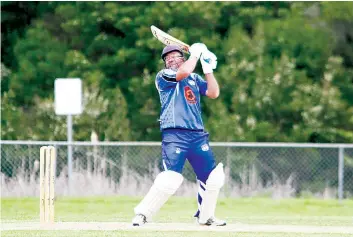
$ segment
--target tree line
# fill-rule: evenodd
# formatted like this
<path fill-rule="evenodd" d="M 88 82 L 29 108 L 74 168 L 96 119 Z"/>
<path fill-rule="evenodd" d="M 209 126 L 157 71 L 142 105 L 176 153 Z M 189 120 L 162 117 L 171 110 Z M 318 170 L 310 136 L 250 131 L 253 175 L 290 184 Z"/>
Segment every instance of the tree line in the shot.
<path fill-rule="evenodd" d="M 159 56 L 164 46 L 151 35 L 150 26 L 155 25 L 186 43 L 202 42 L 218 56 L 218 66 L 215 72 L 222 93 L 217 100 L 202 98 L 203 118 L 211 141 L 227 141 L 349 143 L 353 141 L 353 2 L 174 2 L 1 2 L 2 47 L 1 62 L 1 140 L 66 140 L 66 118 L 54 114 L 54 82 L 56 78 L 77 77 L 83 79 L 84 91 L 84 113 L 74 117 L 74 140 L 85 141 L 90 140 L 91 132 L 95 131 L 101 141 L 160 141 L 159 121 L 160 103 L 154 83 L 155 74 L 164 66 Z M 195 71 L 202 74 L 201 65 Z"/>

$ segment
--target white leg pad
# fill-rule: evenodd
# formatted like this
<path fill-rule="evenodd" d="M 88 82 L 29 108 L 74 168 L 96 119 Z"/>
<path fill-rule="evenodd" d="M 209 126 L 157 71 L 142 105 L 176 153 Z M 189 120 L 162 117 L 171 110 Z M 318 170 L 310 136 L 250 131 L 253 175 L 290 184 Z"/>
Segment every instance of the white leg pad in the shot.
<path fill-rule="evenodd" d="M 146 216 L 147 221 L 150 219 L 177 190 L 183 182 L 183 176 L 179 173 L 172 171 L 164 171 L 158 174 L 152 186 L 147 194 L 144 198 L 134 209 L 135 214 L 142 214 Z"/>
<path fill-rule="evenodd" d="M 223 164 L 219 163 L 216 167 L 210 174 L 206 182 L 206 185 L 203 199 L 201 205 L 200 211 L 199 222 L 200 223 L 202 224 L 207 222 L 207 221 L 210 217 L 214 217 L 217 201 L 219 193 L 221 188 L 224 184 L 225 179 L 225 175 L 223 169 Z"/>

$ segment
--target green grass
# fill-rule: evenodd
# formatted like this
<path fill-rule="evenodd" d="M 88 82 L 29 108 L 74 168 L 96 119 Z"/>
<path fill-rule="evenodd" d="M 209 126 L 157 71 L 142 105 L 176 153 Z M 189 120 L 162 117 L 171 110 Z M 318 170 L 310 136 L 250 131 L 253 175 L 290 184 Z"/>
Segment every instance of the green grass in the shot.
<path fill-rule="evenodd" d="M 218 217 L 226 219 L 230 223 L 234 223 L 239 222 L 248 224 L 303 225 L 348 226 L 353 226 L 353 200 L 344 200 L 341 204 L 337 200 L 293 199 L 274 200 L 266 198 L 242 198 L 240 199 L 220 199 L 216 212 Z M 134 215 L 133 209 L 142 198 L 130 197 L 101 197 L 79 198 L 65 198 L 61 197 L 56 200 L 55 207 L 55 219 L 60 222 L 73 221 L 116 222 L 130 222 Z M 0 233 L 4 236 L 24 236 L 28 237 L 35 236 L 110 236 L 188 236 L 251 236 L 256 237 L 263 236 L 267 237 L 286 236 L 290 237 L 299 236 L 308 236 L 312 237 L 327 236 L 353 236 L 340 234 L 338 235 L 313 234 L 261 233 L 240 233 L 210 232 L 162 232 L 150 232 L 116 231 L 15 231 L 7 231 Z M 10 222 L 39 221 L 39 198 L 1 198 L 1 220 L 3 223 Z M 196 199 L 190 198 L 172 197 L 162 208 L 154 218 L 154 222 L 194 222 L 193 215 L 197 207 Z"/>
<path fill-rule="evenodd" d="M 352 225 L 353 200 L 344 200 L 341 204 L 335 200 L 295 199 L 272 200 L 267 198 L 243 198 L 241 199 L 221 199 L 218 204 L 216 212 L 217 216 L 227 219 L 230 222 L 242 222 L 252 224 L 297 224 L 320 225 Z M 55 205 L 55 213 L 56 221 L 131 221 L 133 215 L 133 209 L 142 198 L 130 197 L 94 197 L 92 198 L 57 198 Z M 3 198 L 1 201 L 2 207 L 1 218 L 3 222 L 22 221 L 39 221 L 39 198 Z M 196 199 L 190 198 L 172 197 L 161 209 L 154 219 L 157 222 L 188 222 L 193 221 L 193 215 L 197 207 Z"/>
<path fill-rule="evenodd" d="M 137 236 L 150 237 L 349 237 L 353 236 L 348 234 L 303 234 L 289 233 L 291 234 L 283 233 L 243 233 L 205 232 L 161 232 L 157 231 L 153 232 L 144 232 L 144 233 L 125 231 L 59 231 L 11 231 L 13 232 L 8 231 L 2 232 L 2 236 L 15 237 L 46 237 L 50 236 L 57 237 L 78 236 L 83 237 L 95 237 L 99 236 L 110 237 L 133 237 Z"/>

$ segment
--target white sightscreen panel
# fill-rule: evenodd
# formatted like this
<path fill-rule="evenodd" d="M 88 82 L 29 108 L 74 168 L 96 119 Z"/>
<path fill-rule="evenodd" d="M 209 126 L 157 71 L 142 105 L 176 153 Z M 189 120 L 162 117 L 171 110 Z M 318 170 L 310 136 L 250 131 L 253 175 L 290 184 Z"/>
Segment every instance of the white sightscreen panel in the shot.
<path fill-rule="evenodd" d="M 58 115 L 74 115 L 81 114 L 83 109 L 82 106 L 82 83 L 81 79 L 74 78 L 72 79 L 55 79 L 55 113 Z"/>

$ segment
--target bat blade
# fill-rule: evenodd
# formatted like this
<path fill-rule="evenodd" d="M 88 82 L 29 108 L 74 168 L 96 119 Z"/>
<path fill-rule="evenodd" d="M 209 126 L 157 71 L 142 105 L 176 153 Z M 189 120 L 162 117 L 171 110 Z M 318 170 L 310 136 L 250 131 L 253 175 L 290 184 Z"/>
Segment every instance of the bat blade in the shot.
<path fill-rule="evenodd" d="M 180 47 L 184 53 L 189 53 L 189 45 L 179 40 L 163 31 L 153 25 L 151 27 L 152 34 L 154 35 L 155 39 L 156 38 L 161 42 L 166 45 L 176 45 Z"/>

